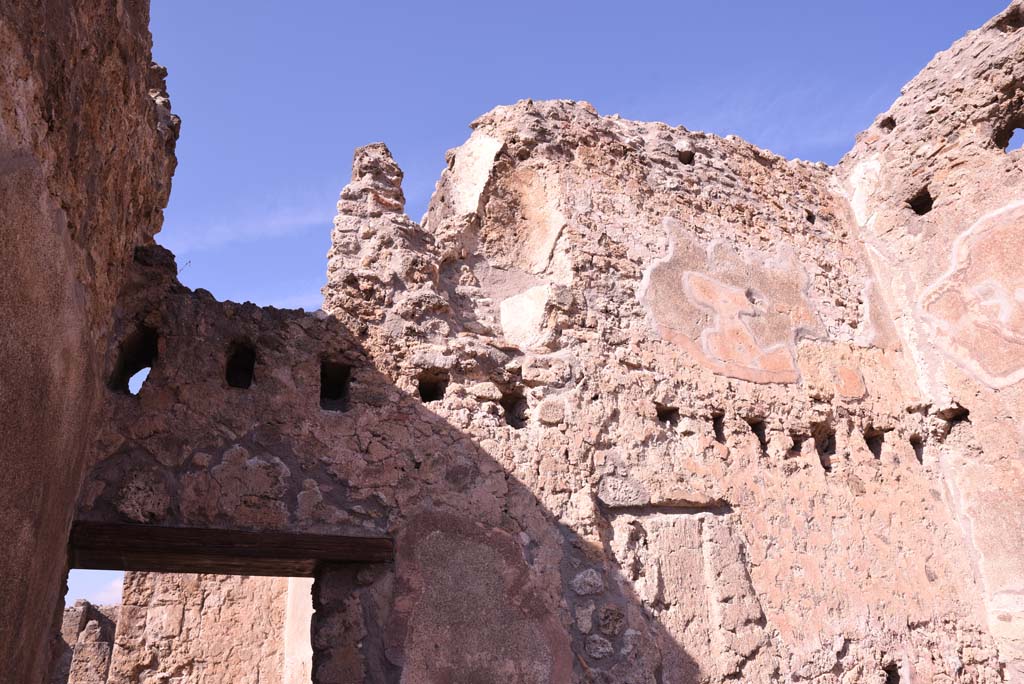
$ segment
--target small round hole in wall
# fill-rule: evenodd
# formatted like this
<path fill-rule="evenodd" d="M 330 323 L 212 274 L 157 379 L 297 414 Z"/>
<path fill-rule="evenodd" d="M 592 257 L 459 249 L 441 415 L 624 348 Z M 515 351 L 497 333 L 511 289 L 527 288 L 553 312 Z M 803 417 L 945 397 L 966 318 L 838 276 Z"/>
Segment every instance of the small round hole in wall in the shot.
<path fill-rule="evenodd" d="M 925 186 L 907 201 L 908 206 L 918 215 L 924 215 L 928 213 L 932 210 L 934 204 L 934 200 L 927 186 Z"/>
<path fill-rule="evenodd" d="M 158 354 L 159 338 L 157 331 L 146 325 L 140 325 L 123 340 L 120 346 L 114 369 L 108 381 L 108 387 L 113 391 L 133 395 L 138 393 L 157 359 Z"/>
<path fill-rule="evenodd" d="M 1017 127 L 1013 129 L 1007 141 L 1007 145 L 1003 149 L 1007 152 L 1013 152 L 1024 148 L 1024 128 Z"/>

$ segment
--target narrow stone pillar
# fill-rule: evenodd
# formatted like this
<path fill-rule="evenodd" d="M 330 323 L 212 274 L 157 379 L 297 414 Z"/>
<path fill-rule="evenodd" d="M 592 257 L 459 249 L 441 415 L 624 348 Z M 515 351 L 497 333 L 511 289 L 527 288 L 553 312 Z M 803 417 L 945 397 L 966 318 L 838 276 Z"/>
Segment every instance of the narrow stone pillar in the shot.
<path fill-rule="evenodd" d="M 311 627 L 313 612 L 311 595 L 314 579 L 302 577 L 290 577 L 288 581 L 287 599 L 283 638 L 283 663 L 282 684 L 309 684 L 312 680 L 312 660 Z"/>
<path fill-rule="evenodd" d="M 313 650 L 313 684 L 398 684 L 401 672 L 399 665 L 390 662 L 385 653 L 384 631 L 394 578 L 392 566 L 388 564 L 325 564 L 318 570 L 313 586 L 312 646 Z"/>
<path fill-rule="evenodd" d="M 54 663 L 51 668 L 50 679 L 50 684 L 67 684 L 70 672 L 74 649 L 80 633 L 85 629 L 88 619 L 88 613 L 91 607 L 87 601 L 79 600 L 73 606 L 64 609 L 60 636 L 57 637 L 54 649 Z"/>
<path fill-rule="evenodd" d="M 109 669 L 113 644 L 113 635 L 108 628 L 104 628 L 98 620 L 90 620 L 83 631 L 79 633 L 72 660 L 68 680 L 68 684 L 107 684 L 108 673 Z"/>

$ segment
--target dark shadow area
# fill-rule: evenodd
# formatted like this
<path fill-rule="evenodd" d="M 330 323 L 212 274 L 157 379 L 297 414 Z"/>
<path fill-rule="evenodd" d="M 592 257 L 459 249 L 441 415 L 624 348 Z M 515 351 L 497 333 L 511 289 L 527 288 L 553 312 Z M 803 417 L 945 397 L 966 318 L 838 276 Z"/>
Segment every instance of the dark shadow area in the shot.
<path fill-rule="evenodd" d="M 443 399 L 450 380 L 449 372 L 439 369 L 422 370 L 417 380 L 417 388 L 420 399 L 425 403 L 439 401 Z"/>
<path fill-rule="evenodd" d="M 505 423 L 515 429 L 520 429 L 526 426 L 529 414 L 527 401 L 525 395 L 521 389 L 517 388 L 512 390 L 502 392 L 500 403 L 502 410 Z"/>
<path fill-rule="evenodd" d="M 679 423 L 680 417 L 680 412 L 678 407 L 664 405 L 659 403 L 655 403 L 656 413 L 658 421 L 665 425 L 670 427 L 675 426 Z"/>
<path fill-rule="evenodd" d="M 875 459 L 880 459 L 882 454 L 885 438 L 885 431 L 873 428 L 868 428 L 863 434 L 865 444 Z"/>
<path fill-rule="evenodd" d="M 1008 8 L 995 22 L 995 27 L 1000 31 L 1004 33 L 1012 33 L 1024 27 L 1024 9 L 1020 6 Z"/>
<path fill-rule="evenodd" d="M 712 424 L 714 437 L 717 443 L 722 444 L 726 444 L 725 425 L 725 414 L 722 412 L 717 412 L 712 415 Z"/>
<path fill-rule="evenodd" d="M 913 435 L 909 438 L 909 442 L 913 450 L 916 459 L 919 464 L 924 464 L 924 439 L 919 435 Z"/>
<path fill-rule="evenodd" d="M 795 432 L 791 432 L 790 435 L 793 445 L 790 450 L 790 456 L 796 456 L 800 454 L 804 443 L 808 440 L 808 435 Z"/>
<path fill-rule="evenodd" d="M 944 426 L 940 436 L 940 441 L 949 436 L 951 432 L 959 426 L 965 424 L 970 424 L 970 411 L 966 408 L 956 402 L 952 407 L 946 409 L 938 412 L 937 416 L 944 421 Z"/>
<path fill-rule="evenodd" d="M 762 455 L 767 455 L 768 445 L 767 431 L 765 420 L 760 417 L 748 417 L 745 420 L 758 441 Z"/>

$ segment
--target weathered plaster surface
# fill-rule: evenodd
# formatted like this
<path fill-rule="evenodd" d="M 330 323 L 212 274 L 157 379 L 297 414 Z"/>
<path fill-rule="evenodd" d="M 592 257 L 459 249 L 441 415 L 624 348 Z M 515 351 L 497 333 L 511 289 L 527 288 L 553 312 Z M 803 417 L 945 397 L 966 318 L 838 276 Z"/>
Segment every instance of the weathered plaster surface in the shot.
<path fill-rule="evenodd" d="M 937 56 L 914 80 L 838 166 L 837 175 L 856 199 L 858 232 L 866 243 L 885 295 L 930 410 L 940 415 L 970 415 L 951 430 L 940 458 L 942 477 L 980 579 L 989 630 L 998 637 L 1008 681 L 1024 681 L 1024 573 L 1024 527 L 1022 523 L 1021 442 L 1024 432 L 1019 416 L 1024 399 L 1020 368 L 1022 273 L 1017 256 L 1024 197 L 1021 150 L 1005 151 L 1012 130 L 1022 125 L 1024 94 L 1024 8 L 1016 1 L 1008 9 Z M 910 205 L 925 189 L 931 198 L 931 210 L 921 213 Z"/>

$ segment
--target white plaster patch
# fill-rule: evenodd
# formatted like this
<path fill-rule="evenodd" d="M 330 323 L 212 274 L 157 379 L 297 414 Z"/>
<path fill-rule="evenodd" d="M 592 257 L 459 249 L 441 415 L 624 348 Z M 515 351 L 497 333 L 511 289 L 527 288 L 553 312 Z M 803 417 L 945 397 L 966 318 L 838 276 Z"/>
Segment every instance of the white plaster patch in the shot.
<path fill-rule="evenodd" d="M 478 212 L 479 200 L 489 178 L 495 157 L 504 145 L 502 141 L 486 134 L 474 132 L 466 143 L 457 149 L 450 185 L 454 194 L 452 198 L 455 215 L 472 214 Z"/>
<path fill-rule="evenodd" d="M 1002 591 L 991 596 L 987 603 L 988 623 L 993 636 L 1006 639 L 1017 640 L 1024 644 L 1024 595 L 1009 591 Z"/>
<path fill-rule="evenodd" d="M 521 348 L 528 348 L 539 343 L 543 335 L 546 306 L 550 296 L 550 288 L 547 284 L 536 286 L 502 301 L 500 305 L 500 320 L 505 339 Z"/>
<path fill-rule="evenodd" d="M 869 202 L 877 187 L 879 178 L 881 165 L 876 155 L 856 165 L 850 175 L 849 182 L 852 188 L 850 203 L 858 223 L 862 227 L 866 227 L 872 216 L 869 212 Z"/>
<path fill-rule="evenodd" d="M 557 204 L 557 191 L 550 187 L 554 183 L 541 174 L 535 173 L 522 174 L 519 179 L 520 207 L 525 219 L 525 230 L 520 236 L 519 265 L 531 273 L 538 274 L 546 271 L 552 259 L 553 252 L 566 221 Z"/>
<path fill-rule="evenodd" d="M 983 216 L 953 241 L 948 269 L 920 294 L 916 309 L 917 316 L 929 330 L 931 340 L 948 357 L 979 380 L 994 389 L 1005 388 L 1024 379 L 1024 270 L 1011 246 L 1019 243 L 1024 215 L 1024 200 L 1017 200 Z"/>

